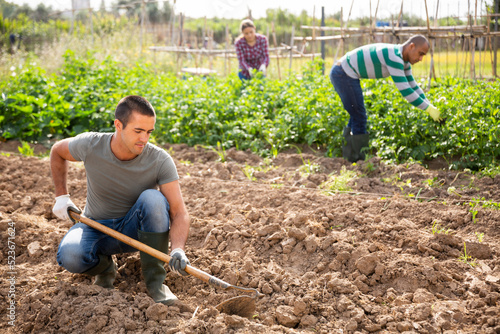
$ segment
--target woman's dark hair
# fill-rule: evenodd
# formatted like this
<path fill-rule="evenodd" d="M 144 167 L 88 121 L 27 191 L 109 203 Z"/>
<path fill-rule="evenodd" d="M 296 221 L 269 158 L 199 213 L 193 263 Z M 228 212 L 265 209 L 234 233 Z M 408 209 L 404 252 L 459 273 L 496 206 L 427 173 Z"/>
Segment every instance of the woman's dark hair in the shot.
<path fill-rule="evenodd" d="M 243 32 L 243 30 L 249 27 L 256 28 L 252 20 L 248 19 L 246 19 L 242 21 L 240 25 L 240 32 Z"/>
<path fill-rule="evenodd" d="M 125 128 L 128 122 L 133 111 L 140 113 L 142 115 L 154 117 L 156 116 L 155 111 L 150 102 L 143 97 L 134 95 L 130 95 L 125 97 L 120 100 L 115 110 L 115 119 L 117 119 L 123 124 L 123 128 Z"/>

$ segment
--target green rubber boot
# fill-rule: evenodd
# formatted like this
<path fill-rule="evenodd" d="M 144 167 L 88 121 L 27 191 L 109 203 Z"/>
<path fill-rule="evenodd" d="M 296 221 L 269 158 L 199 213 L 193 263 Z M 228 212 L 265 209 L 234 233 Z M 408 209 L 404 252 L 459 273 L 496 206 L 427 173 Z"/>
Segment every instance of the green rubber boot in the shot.
<path fill-rule="evenodd" d="M 345 127 L 343 131 L 343 136 L 345 140 L 345 144 L 342 147 L 343 158 L 349 161 L 351 161 L 354 157 L 353 158 L 352 141 L 351 128 L 349 127 Z"/>
<path fill-rule="evenodd" d="M 164 267 L 164 262 L 143 252 L 140 252 L 141 266 L 147 289 L 150 295 L 155 302 L 167 305 L 174 305 L 178 299 L 170 290 L 167 286 L 163 284 L 166 277 L 166 271 Z M 168 254 L 169 232 L 158 233 L 152 232 L 146 232 L 138 230 L 138 235 L 139 241 L 147 245 L 164 253 Z"/>
<path fill-rule="evenodd" d="M 95 276 L 95 279 L 93 284 L 98 285 L 104 288 L 108 289 L 112 289 L 114 288 L 113 284 L 115 280 L 116 276 L 116 265 L 110 256 L 103 255 L 99 255 L 99 263 L 94 267 L 83 273 L 88 275 Z"/>
<path fill-rule="evenodd" d="M 366 154 L 365 150 L 366 151 L 369 146 L 369 135 L 368 133 L 366 134 L 352 135 L 351 137 L 351 141 L 352 149 L 353 155 L 352 153 L 353 160 L 348 161 L 355 162 L 359 160 L 365 160 Z"/>

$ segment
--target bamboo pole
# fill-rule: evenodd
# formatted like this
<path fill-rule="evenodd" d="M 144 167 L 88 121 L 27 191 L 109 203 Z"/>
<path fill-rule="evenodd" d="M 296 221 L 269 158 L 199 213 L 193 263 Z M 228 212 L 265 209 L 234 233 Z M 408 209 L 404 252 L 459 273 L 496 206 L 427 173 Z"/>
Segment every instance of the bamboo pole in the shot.
<path fill-rule="evenodd" d="M 475 72 L 475 43 L 476 39 L 472 36 L 470 39 L 470 44 L 469 46 L 471 55 L 470 72 L 470 78 L 475 80 L 476 79 Z M 470 12 L 470 5 L 469 7 L 469 21 L 471 29 L 471 37 L 472 35 L 472 28 L 473 22 L 472 15 Z M 469 0 L 469 4 L 470 4 L 470 0 Z"/>
<path fill-rule="evenodd" d="M 374 27 L 376 27 L 376 23 L 378 10 L 380 1 L 381 0 L 377 0 L 377 4 L 374 15 L 374 23 L 373 21 Z"/>
<path fill-rule="evenodd" d="M 178 46 L 179 48 L 181 41 L 182 28 L 183 20 L 183 15 L 181 11 L 179 14 L 179 39 L 177 47 Z M 181 60 L 181 54 L 179 53 L 177 53 L 176 62 L 176 73 L 180 73 L 181 67 L 182 69 Z"/>
<path fill-rule="evenodd" d="M 346 21 L 345 29 L 349 28 L 348 27 L 348 25 L 351 15 L 354 2 L 354 0 L 352 0 L 351 4 L 350 9 L 347 20 Z"/>
<path fill-rule="evenodd" d="M 471 55 L 470 66 L 470 78 L 475 80 L 476 79 L 475 70 L 475 43 L 476 39 L 473 37 L 471 37 L 470 40 L 470 44 L 469 46 Z M 472 15 L 470 15 L 470 21 L 472 25 Z"/>
<path fill-rule="evenodd" d="M 279 61 L 279 52 L 277 48 L 277 43 L 275 31 L 274 20 L 272 23 L 272 32 L 274 43 L 274 45 L 276 49 L 277 63 L 278 75 L 279 81 L 281 81 L 281 77 Z"/>
<path fill-rule="evenodd" d="M 397 25 L 398 29 L 400 27 L 400 23 L 403 11 L 403 8 L 404 0 L 401 1 L 401 5 L 400 12 L 398 18 Z"/>
<path fill-rule="evenodd" d="M 92 46 L 94 44 L 93 27 L 93 12 L 92 8 L 89 8 L 89 14 L 90 26 L 91 38 L 91 42 Z"/>
<path fill-rule="evenodd" d="M 430 43 L 430 49 L 431 57 L 429 74 L 428 85 L 429 89 L 431 87 L 432 73 L 433 75 L 434 59 L 433 54 L 434 54 L 433 50 L 432 43 Z M 429 40 L 431 37 L 430 24 L 429 17 L 428 13 L 427 0 L 425 0 L 425 6 L 427 22 L 427 28 Z"/>
<path fill-rule="evenodd" d="M 334 58 L 334 64 L 337 62 L 338 56 L 339 51 L 341 47 L 342 44 L 343 46 L 344 41 L 343 37 L 344 37 L 343 29 L 342 29 L 341 30 L 341 39 L 339 39 L 339 41 L 336 52 Z M 340 18 L 340 24 L 341 28 L 344 28 L 343 27 L 343 7 L 341 7 Z"/>
<path fill-rule="evenodd" d="M 403 27 L 395 28 L 383 27 L 377 27 L 373 29 L 373 33 L 383 33 L 408 34 L 426 34 L 428 31 L 427 27 Z M 470 33 L 471 26 L 467 23 L 466 25 L 437 27 L 431 26 L 430 29 L 432 35 L 436 36 L 441 33 L 443 37 L 448 37 L 445 34 L 452 32 L 462 32 L 465 34 Z M 343 27 L 315 27 L 316 30 L 335 31 L 339 31 L 344 30 L 345 33 L 366 34 L 370 32 L 369 27 L 357 27 L 344 29 Z M 473 32 L 476 35 L 486 34 L 487 29 L 487 25 L 478 25 L 476 26 L 472 26 Z M 301 29 L 306 29 L 313 30 L 312 26 L 301 25 Z M 317 37 L 318 41 L 321 37 Z"/>
<path fill-rule="evenodd" d="M 313 6 L 313 12 L 312 23 L 313 27 L 312 34 L 311 48 L 313 55 L 315 52 L 315 47 L 316 41 L 315 43 L 316 38 L 315 31 L 316 33 L 315 24 L 315 6 Z"/>
<path fill-rule="evenodd" d="M 493 37 L 493 76 L 497 78 L 497 55 L 498 43 L 498 39 L 495 35 L 495 37 Z M 498 18 L 499 10 L 500 0 L 494 0 L 494 5 L 493 3 L 494 9 L 494 13 L 496 14 L 495 19 L 495 23 L 494 28 L 495 32 L 498 32 Z"/>
<path fill-rule="evenodd" d="M 490 56 L 491 60 L 492 70 L 494 67 L 493 50 L 493 44 L 490 36 L 488 36 L 488 44 L 490 52 Z M 489 16 L 487 21 L 488 23 L 488 33 L 490 32 L 490 28 L 491 20 Z M 494 74 L 493 76 L 495 76 Z"/>
<path fill-rule="evenodd" d="M 229 46 L 228 44 L 230 43 L 228 42 L 229 36 L 229 32 L 228 25 L 226 22 L 225 31 L 225 49 L 227 50 Z M 228 60 L 227 53 L 224 53 L 224 75 L 227 76 L 228 72 Z"/>
<path fill-rule="evenodd" d="M 74 33 L 74 23 L 75 17 L 74 19 L 75 14 L 75 10 L 73 8 L 71 11 L 71 22 L 70 35 L 73 35 Z"/>
<path fill-rule="evenodd" d="M 438 23 L 438 16 L 439 4 L 439 0 L 437 0 L 436 11 L 435 17 L 434 20 L 434 28 L 436 28 Z M 433 63 L 432 69 L 434 78 L 436 79 L 436 72 L 434 64 Z M 434 37 L 433 42 L 433 50 L 435 50 L 436 46 L 436 40 Z"/>
<path fill-rule="evenodd" d="M 478 50 L 479 54 L 479 76 L 481 80 L 482 78 L 482 57 L 481 46 L 480 44 Z M 477 0 L 476 0 L 475 23 L 474 25 L 477 25 Z M 481 7 L 482 5 L 482 0 L 481 1 Z M 479 38 L 478 41 L 480 41 Z M 481 43 L 477 43 L 479 44 Z"/>
<path fill-rule="evenodd" d="M 194 58 L 195 64 L 195 68 L 199 69 L 199 57 L 201 57 L 201 55 L 202 54 L 198 53 L 196 54 L 195 54 L 193 58 Z M 198 39 L 196 35 L 194 35 L 193 38 L 194 40 L 193 45 L 197 50 L 198 48 Z"/>
<path fill-rule="evenodd" d="M 209 30 L 208 43 L 209 51 L 210 51 L 208 56 L 209 58 L 209 69 L 212 70 L 213 68 L 213 61 L 212 52 L 211 52 L 213 49 L 213 34 L 214 34 L 213 30 Z"/>
<path fill-rule="evenodd" d="M 141 3 L 141 19 L 140 38 L 140 53 L 142 56 L 143 48 L 143 39 L 144 31 L 143 33 L 144 28 L 145 10 L 145 0 L 142 0 Z"/>
<path fill-rule="evenodd" d="M 291 37 L 290 50 L 290 54 L 289 69 L 291 73 L 292 67 L 293 54 L 294 40 L 294 34 L 295 32 L 294 25 L 292 25 Z"/>
<path fill-rule="evenodd" d="M 173 47 L 175 44 L 175 33 L 174 35 L 176 17 L 175 12 L 175 8 L 176 0 L 174 0 L 174 3 L 172 7 L 171 17 L 172 17 L 170 28 L 171 38 L 171 43 Z"/>
<path fill-rule="evenodd" d="M 462 77 L 464 78 L 466 77 L 467 69 L 468 56 L 468 52 L 466 52 L 466 42 L 465 44 L 466 38 L 462 38 L 463 42 L 462 51 L 464 55 L 463 54 L 464 62 L 463 67 L 464 71 Z"/>
<path fill-rule="evenodd" d="M 370 34 L 369 38 L 370 42 L 373 42 L 373 28 L 372 13 L 371 4 L 371 0 L 369 2 L 370 21 L 370 29 L 369 34 Z"/>

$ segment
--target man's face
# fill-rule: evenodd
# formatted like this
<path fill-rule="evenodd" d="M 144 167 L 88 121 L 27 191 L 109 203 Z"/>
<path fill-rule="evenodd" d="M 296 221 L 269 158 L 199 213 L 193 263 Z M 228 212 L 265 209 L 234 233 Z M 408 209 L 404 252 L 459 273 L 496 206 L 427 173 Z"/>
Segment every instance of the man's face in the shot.
<path fill-rule="evenodd" d="M 408 54 L 408 58 L 407 61 L 409 61 L 412 65 L 422 61 L 423 57 L 428 53 L 429 49 L 429 45 L 425 43 L 423 45 L 417 46 L 413 43 L 409 45 L 407 56 Z"/>
<path fill-rule="evenodd" d="M 120 141 L 122 153 L 132 158 L 133 158 L 142 153 L 143 150 L 149 140 L 150 136 L 154 129 L 156 118 L 153 116 L 149 116 L 143 115 L 137 112 L 133 111 L 125 128 L 123 128 L 123 125 L 119 120 L 115 120 L 115 125 L 117 130 L 117 134 Z"/>
<path fill-rule="evenodd" d="M 244 37 L 248 44 L 254 42 L 256 37 L 255 34 L 256 33 L 255 28 L 251 27 L 244 28 L 242 32 Z"/>

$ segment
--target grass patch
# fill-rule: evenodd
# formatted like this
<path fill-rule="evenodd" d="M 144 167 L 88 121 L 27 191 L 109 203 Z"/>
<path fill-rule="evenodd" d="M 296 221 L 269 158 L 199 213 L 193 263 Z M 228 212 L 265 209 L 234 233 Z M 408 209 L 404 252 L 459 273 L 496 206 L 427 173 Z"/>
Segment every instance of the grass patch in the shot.
<path fill-rule="evenodd" d="M 341 169 L 339 176 L 334 173 L 330 174 L 328 180 L 320 184 L 319 188 L 324 190 L 325 193 L 329 195 L 335 193 L 352 191 L 352 188 L 348 184 L 353 180 L 357 178 L 357 173 L 354 171 L 347 170 L 344 165 Z"/>

